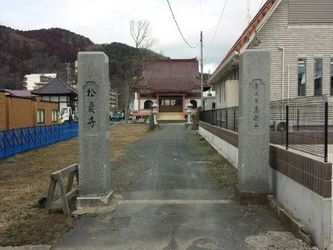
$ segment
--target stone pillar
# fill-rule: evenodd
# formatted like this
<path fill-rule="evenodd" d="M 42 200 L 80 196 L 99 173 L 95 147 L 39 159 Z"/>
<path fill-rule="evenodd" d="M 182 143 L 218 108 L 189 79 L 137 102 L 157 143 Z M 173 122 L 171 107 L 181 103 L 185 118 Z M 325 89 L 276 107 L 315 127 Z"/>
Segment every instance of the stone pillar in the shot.
<path fill-rule="evenodd" d="M 238 190 L 245 200 L 249 197 L 249 201 L 242 202 L 241 197 L 241 203 L 260 203 L 265 202 L 267 194 L 271 192 L 270 181 L 269 150 L 269 136 L 270 130 L 269 126 L 270 112 L 270 52 L 267 50 L 247 50 L 240 56 L 240 76 L 239 99 L 239 130 L 238 147 L 239 151 L 238 178 Z M 258 196 L 252 201 L 256 193 Z"/>
<path fill-rule="evenodd" d="M 102 52 L 78 52 L 78 89 L 79 111 L 79 143 L 80 147 L 79 152 L 79 196 L 77 200 L 77 204 L 78 208 L 103 206 L 107 205 L 112 192 L 111 187 L 110 147 L 109 145 L 110 137 L 109 120 L 108 122 L 109 105 L 104 105 L 109 103 L 110 94 L 109 83 L 109 58 Z"/>

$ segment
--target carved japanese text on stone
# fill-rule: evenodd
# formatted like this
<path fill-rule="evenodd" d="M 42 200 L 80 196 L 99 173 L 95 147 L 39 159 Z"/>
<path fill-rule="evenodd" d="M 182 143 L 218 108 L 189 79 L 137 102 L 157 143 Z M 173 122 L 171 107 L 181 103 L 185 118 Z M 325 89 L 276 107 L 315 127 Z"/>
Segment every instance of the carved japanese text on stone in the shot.
<path fill-rule="evenodd" d="M 265 94 L 265 83 L 260 79 L 254 79 L 249 85 L 248 102 L 248 106 L 247 110 L 248 114 L 247 119 L 247 126 L 250 133 L 262 133 L 261 129 L 265 126 L 266 123 L 265 118 L 265 111 L 264 113 L 265 107 L 264 108 L 265 102 L 264 98 Z"/>
<path fill-rule="evenodd" d="M 95 134 L 99 134 L 100 130 L 100 125 L 99 110 L 96 110 L 99 108 L 97 104 L 99 103 L 98 101 L 100 93 L 99 92 L 99 88 L 98 86 L 95 82 L 89 81 L 83 86 L 83 91 L 84 97 L 83 95 L 84 126 L 84 130 L 86 133 L 94 135 Z"/>

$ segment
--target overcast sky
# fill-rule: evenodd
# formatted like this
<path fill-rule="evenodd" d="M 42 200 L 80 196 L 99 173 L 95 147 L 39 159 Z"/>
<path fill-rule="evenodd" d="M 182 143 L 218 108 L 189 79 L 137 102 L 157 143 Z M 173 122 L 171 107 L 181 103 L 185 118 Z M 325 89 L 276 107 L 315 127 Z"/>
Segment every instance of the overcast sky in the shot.
<path fill-rule="evenodd" d="M 104 43 L 119 42 L 134 46 L 129 30 L 129 23 L 130 19 L 139 20 L 149 20 L 153 28 L 152 33 L 159 41 L 152 50 L 172 58 L 200 58 L 200 45 L 195 49 L 188 48 L 182 39 L 176 26 L 168 6 L 167 0 L 0 0 L 0 24 L 23 30 L 57 27 L 66 29 L 89 38 L 95 43 Z M 213 44 L 209 50 L 220 16 L 226 0 L 169 0 L 180 28 L 188 42 L 191 46 L 195 46 L 199 43 L 200 30 L 203 30 L 204 56 L 204 72 L 213 72 L 230 48 L 238 38 L 247 25 L 247 11 L 248 7 L 247 0 L 229 0 L 228 2 Z M 254 17 L 265 0 L 250 0 L 250 16 Z"/>

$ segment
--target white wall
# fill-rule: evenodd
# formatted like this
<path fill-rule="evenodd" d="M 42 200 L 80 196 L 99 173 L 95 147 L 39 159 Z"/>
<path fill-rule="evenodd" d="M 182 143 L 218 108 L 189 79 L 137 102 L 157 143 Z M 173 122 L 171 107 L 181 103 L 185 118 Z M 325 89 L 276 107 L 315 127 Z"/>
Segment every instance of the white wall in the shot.
<path fill-rule="evenodd" d="M 67 102 L 67 98 L 69 97 L 65 96 L 60 96 L 60 102 Z M 66 103 L 66 105 L 67 105 L 67 104 Z"/>
<path fill-rule="evenodd" d="M 239 81 L 237 80 L 227 80 L 225 83 L 226 99 L 225 104 L 227 108 L 230 107 L 240 106 L 239 105 Z"/>
<path fill-rule="evenodd" d="M 33 74 L 25 75 L 25 76 L 27 80 L 26 79 L 27 86 L 27 90 L 33 90 L 36 82 L 40 82 L 40 76 L 43 75 L 49 77 L 55 78 L 58 75 L 55 73 L 46 73 L 44 74 Z"/>
<path fill-rule="evenodd" d="M 50 99 L 51 101 L 58 102 L 58 96 L 51 96 Z"/>
<path fill-rule="evenodd" d="M 235 168 L 238 168 L 238 148 L 226 142 L 217 136 L 211 133 L 203 128 L 199 126 L 199 128 L 198 133 L 209 143 L 216 149 L 219 154 L 220 154 L 230 162 L 232 163 Z"/>
<path fill-rule="evenodd" d="M 67 107 L 67 103 L 59 103 L 59 110 L 63 109 L 61 108 L 66 108 Z"/>
<path fill-rule="evenodd" d="M 290 213 L 297 219 L 303 223 L 308 229 L 312 238 L 320 248 L 327 248 L 331 243 L 331 223 L 332 203 L 331 199 L 326 199 L 313 192 L 290 178 L 273 169 L 273 181 L 272 179 L 273 186 L 274 198 Z"/>

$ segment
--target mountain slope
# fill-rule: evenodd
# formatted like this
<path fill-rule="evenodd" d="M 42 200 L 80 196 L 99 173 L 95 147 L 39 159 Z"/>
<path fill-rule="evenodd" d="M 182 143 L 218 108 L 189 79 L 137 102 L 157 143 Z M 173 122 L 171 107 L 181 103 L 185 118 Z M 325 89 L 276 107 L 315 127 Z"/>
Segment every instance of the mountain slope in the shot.
<path fill-rule="evenodd" d="M 0 88 L 19 89 L 23 89 L 23 83 L 22 79 L 25 74 L 54 72 L 64 76 L 65 70 L 64 62 L 69 62 L 73 63 L 75 62 L 78 51 L 83 50 L 89 45 L 93 44 L 89 39 L 66 30 L 54 28 L 56 29 L 29 31 L 19 31 L 0 25 Z"/>

